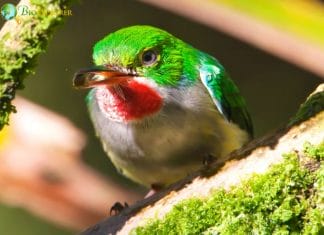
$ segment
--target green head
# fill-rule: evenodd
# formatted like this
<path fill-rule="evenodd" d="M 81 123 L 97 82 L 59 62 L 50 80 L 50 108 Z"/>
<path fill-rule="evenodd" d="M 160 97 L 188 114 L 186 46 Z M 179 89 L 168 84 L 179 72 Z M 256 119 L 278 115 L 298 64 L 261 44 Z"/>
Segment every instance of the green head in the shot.
<path fill-rule="evenodd" d="M 118 116 L 119 120 L 137 120 L 150 115 L 158 113 L 167 103 L 177 102 L 182 105 L 184 100 L 194 104 L 197 100 L 203 104 L 202 100 L 211 98 L 219 112 L 228 120 L 237 123 L 244 129 L 251 130 L 249 116 L 246 110 L 244 100 L 240 95 L 237 88 L 216 59 L 196 49 L 165 31 L 151 26 L 131 26 L 117 31 L 110 34 L 95 44 L 93 54 L 93 59 L 96 67 L 79 71 L 75 76 L 73 81 L 75 87 L 82 88 L 96 87 L 89 95 L 88 101 L 96 100 L 102 112 L 112 119 Z M 200 80 L 207 90 L 210 97 L 203 90 L 185 98 L 175 93 L 187 93 L 183 87 L 192 88 Z"/>
<path fill-rule="evenodd" d="M 138 119 L 157 113 L 164 106 L 166 97 L 173 97 L 169 93 L 170 89 L 164 88 L 178 88 L 182 86 L 188 86 L 194 82 L 199 76 L 198 66 L 199 52 L 195 49 L 167 32 L 160 29 L 149 26 L 133 26 L 124 28 L 110 34 L 95 44 L 93 55 L 94 63 L 97 65 L 93 68 L 81 70 L 75 74 L 73 82 L 75 87 L 80 88 L 89 88 L 96 87 L 88 95 L 88 101 L 96 100 L 101 108 L 101 112 L 106 113 L 106 116 L 124 121 Z"/>
<path fill-rule="evenodd" d="M 179 80 L 185 76 L 188 80 L 197 78 L 195 66 L 197 59 L 195 51 L 192 47 L 165 31 L 151 26 L 133 26 L 124 28 L 110 34 L 95 44 L 93 54 L 93 58 L 96 65 L 109 65 L 118 68 L 134 72 L 138 76 L 153 79 L 158 85 L 177 85 Z"/>

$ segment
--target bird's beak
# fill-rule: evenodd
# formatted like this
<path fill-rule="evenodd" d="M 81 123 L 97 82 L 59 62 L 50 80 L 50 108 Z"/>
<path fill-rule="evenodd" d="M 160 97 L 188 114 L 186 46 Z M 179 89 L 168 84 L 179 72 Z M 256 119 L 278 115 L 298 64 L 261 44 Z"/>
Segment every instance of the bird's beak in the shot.
<path fill-rule="evenodd" d="M 129 74 L 121 72 L 115 69 L 108 68 L 107 66 L 97 66 L 87 69 L 83 69 L 75 73 L 73 80 L 73 86 L 76 88 L 89 88 L 101 85 L 111 86 L 124 83 L 133 78 L 134 75 Z"/>

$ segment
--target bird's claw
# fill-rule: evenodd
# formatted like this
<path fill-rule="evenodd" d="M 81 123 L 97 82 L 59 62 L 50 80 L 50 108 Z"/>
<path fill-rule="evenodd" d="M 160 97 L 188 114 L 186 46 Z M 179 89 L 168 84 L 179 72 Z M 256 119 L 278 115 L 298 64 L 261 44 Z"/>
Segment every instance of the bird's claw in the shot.
<path fill-rule="evenodd" d="M 216 160 L 214 156 L 210 154 L 208 154 L 204 156 L 203 161 L 203 165 L 206 167 L 208 167 Z"/>
<path fill-rule="evenodd" d="M 117 202 L 111 207 L 110 211 L 110 215 L 115 215 L 119 214 L 122 210 L 129 207 L 129 206 L 127 202 L 124 202 L 124 206 L 122 203 L 118 202 Z"/>

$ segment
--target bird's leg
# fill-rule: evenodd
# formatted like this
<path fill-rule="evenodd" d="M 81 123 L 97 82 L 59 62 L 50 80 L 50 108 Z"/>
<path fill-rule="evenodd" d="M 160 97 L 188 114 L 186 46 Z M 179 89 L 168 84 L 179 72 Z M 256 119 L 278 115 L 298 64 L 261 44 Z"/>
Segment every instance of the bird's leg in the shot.
<path fill-rule="evenodd" d="M 212 165 L 216 160 L 216 159 L 213 155 L 209 154 L 206 154 L 203 159 L 203 163 L 202 174 L 203 175 L 206 177 L 210 177 L 209 176 L 213 175 L 214 169 L 213 171 Z"/>
<path fill-rule="evenodd" d="M 203 158 L 203 164 L 205 167 L 209 167 L 216 159 L 212 154 L 206 154 Z"/>
<path fill-rule="evenodd" d="M 152 184 L 151 187 L 150 191 L 146 194 L 145 198 L 147 198 L 151 196 L 160 191 L 163 187 L 161 184 Z"/>
<path fill-rule="evenodd" d="M 122 203 L 118 202 L 117 202 L 111 207 L 110 211 L 110 215 L 114 215 L 118 214 L 124 209 L 129 207 L 130 206 L 126 203 L 128 202 L 124 202 L 124 206 Z"/>

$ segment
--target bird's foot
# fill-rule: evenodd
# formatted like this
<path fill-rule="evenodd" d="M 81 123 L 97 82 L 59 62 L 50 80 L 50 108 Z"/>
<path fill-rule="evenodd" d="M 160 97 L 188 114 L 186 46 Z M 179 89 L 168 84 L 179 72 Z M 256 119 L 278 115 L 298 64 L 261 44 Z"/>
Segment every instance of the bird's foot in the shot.
<path fill-rule="evenodd" d="M 117 202 L 111 207 L 110 211 L 110 215 L 115 215 L 119 214 L 122 210 L 129 207 L 130 206 L 126 203 L 128 202 L 124 202 L 124 206 L 122 203 L 118 202 Z"/>
<path fill-rule="evenodd" d="M 213 175 L 214 169 L 213 171 L 212 165 L 215 161 L 216 163 L 216 158 L 212 155 L 210 154 L 208 154 L 204 156 L 203 161 L 202 175 L 206 176 L 204 177 L 208 177 L 212 175 Z"/>
<path fill-rule="evenodd" d="M 204 156 L 203 160 L 203 164 L 205 167 L 209 167 L 214 161 L 215 163 L 216 158 L 212 155 L 210 154 L 208 154 Z"/>
<path fill-rule="evenodd" d="M 161 184 L 152 184 L 151 187 L 150 191 L 148 192 L 144 198 L 147 198 L 151 196 L 160 191 L 163 187 Z"/>

